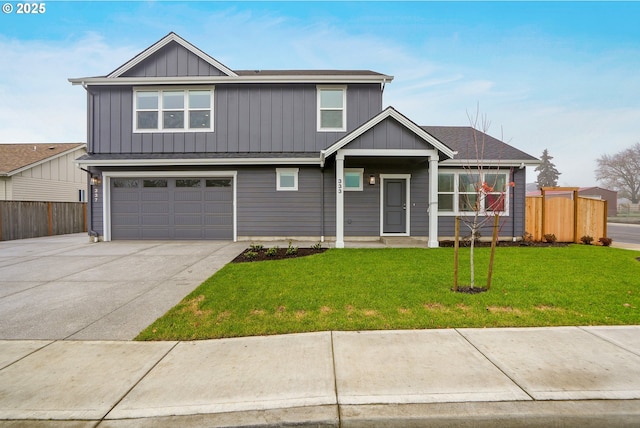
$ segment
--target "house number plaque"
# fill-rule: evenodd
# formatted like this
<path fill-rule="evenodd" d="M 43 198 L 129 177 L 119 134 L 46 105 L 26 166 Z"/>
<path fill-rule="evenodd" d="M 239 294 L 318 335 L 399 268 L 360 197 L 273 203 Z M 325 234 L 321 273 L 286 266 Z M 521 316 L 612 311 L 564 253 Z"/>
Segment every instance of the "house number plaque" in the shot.
<path fill-rule="evenodd" d="M 341 178 L 338 178 L 337 183 L 337 191 L 339 194 L 342 193 L 343 183 Z"/>
<path fill-rule="evenodd" d="M 99 196 L 99 191 L 97 187 L 94 187 L 93 190 L 93 202 L 98 202 Z"/>

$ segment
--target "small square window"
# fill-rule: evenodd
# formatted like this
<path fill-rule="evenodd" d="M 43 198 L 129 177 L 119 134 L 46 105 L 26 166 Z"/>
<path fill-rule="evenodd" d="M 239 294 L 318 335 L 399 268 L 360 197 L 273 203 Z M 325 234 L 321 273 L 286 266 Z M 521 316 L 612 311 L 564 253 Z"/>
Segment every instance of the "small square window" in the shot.
<path fill-rule="evenodd" d="M 276 180 L 277 178 L 276 190 L 281 191 L 298 191 L 298 168 L 277 168 L 276 171 Z"/>
<path fill-rule="evenodd" d="M 364 169 L 360 168 L 361 169 L 345 169 L 344 174 L 344 183 L 345 191 L 363 191 L 363 179 Z"/>

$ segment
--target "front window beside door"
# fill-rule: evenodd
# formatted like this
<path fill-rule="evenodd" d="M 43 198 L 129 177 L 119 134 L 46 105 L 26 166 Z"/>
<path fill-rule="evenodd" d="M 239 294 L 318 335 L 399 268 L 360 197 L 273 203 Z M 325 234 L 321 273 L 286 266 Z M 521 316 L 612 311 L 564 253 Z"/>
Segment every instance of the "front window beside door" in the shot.
<path fill-rule="evenodd" d="M 509 173 L 492 171 L 481 172 L 460 170 L 456 171 L 438 172 L 438 211 L 442 214 L 449 213 L 453 215 L 473 213 L 477 211 L 485 213 L 501 213 L 501 215 L 508 215 L 509 199 L 509 187 L 514 184 L 508 181 Z"/>

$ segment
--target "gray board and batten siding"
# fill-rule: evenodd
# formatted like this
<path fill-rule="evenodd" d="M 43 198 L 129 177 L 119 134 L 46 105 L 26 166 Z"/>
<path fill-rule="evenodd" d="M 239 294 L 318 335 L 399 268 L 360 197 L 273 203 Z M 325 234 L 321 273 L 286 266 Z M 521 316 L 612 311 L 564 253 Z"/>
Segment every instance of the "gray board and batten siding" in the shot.
<path fill-rule="evenodd" d="M 133 88 L 129 86 L 106 86 L 89 88 L 89 112 L 95 119 L 89 129 L 88 152 L 93 153 L 212 153 L 317 152 L 324 149 L 346 134 L 346 132 L 317 132 L 317 87 L 311 84 L 216 84 L 214 92 L 214 132 L 133 133 Z M 379 84 L 348 84 L 347 89 L 347 131 L 351 131 L 381 111 L 382 95 Z"/>

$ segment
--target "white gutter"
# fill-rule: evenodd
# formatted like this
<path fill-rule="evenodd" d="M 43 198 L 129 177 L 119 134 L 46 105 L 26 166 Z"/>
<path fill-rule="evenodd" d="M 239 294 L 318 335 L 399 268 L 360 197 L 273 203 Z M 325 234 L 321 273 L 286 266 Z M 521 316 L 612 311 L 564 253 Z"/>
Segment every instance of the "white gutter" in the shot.
<path fill-rule="evenodd" d="M 320 158 L 239 158 L 217 159 L 201 159 L 107 159 L 103 160 L 85 159 L 76 160 L 76 165 L 97 166 L 196 166 L 207 165 L 205 166 L 240 165 L 319 165 L 323 164 Z"/>
<path fill-rule="evenodd" d="M 390 82 L 393 78 L 392 76 L 370 75 L 286 75 L 267 76 L 257 75 L 255 76 L 198 76 L 176 77 L 120 77 L 116 78 L 102 77 L 74 78 L 67 79 L 70 83 L 86 87 L 90 85 L 110 86 L 115 85 L 169 85 L 192 84 L 215 84 L 268 83 L 307 83 L 312 84 L 335 83 L 379 83 Z"/>

